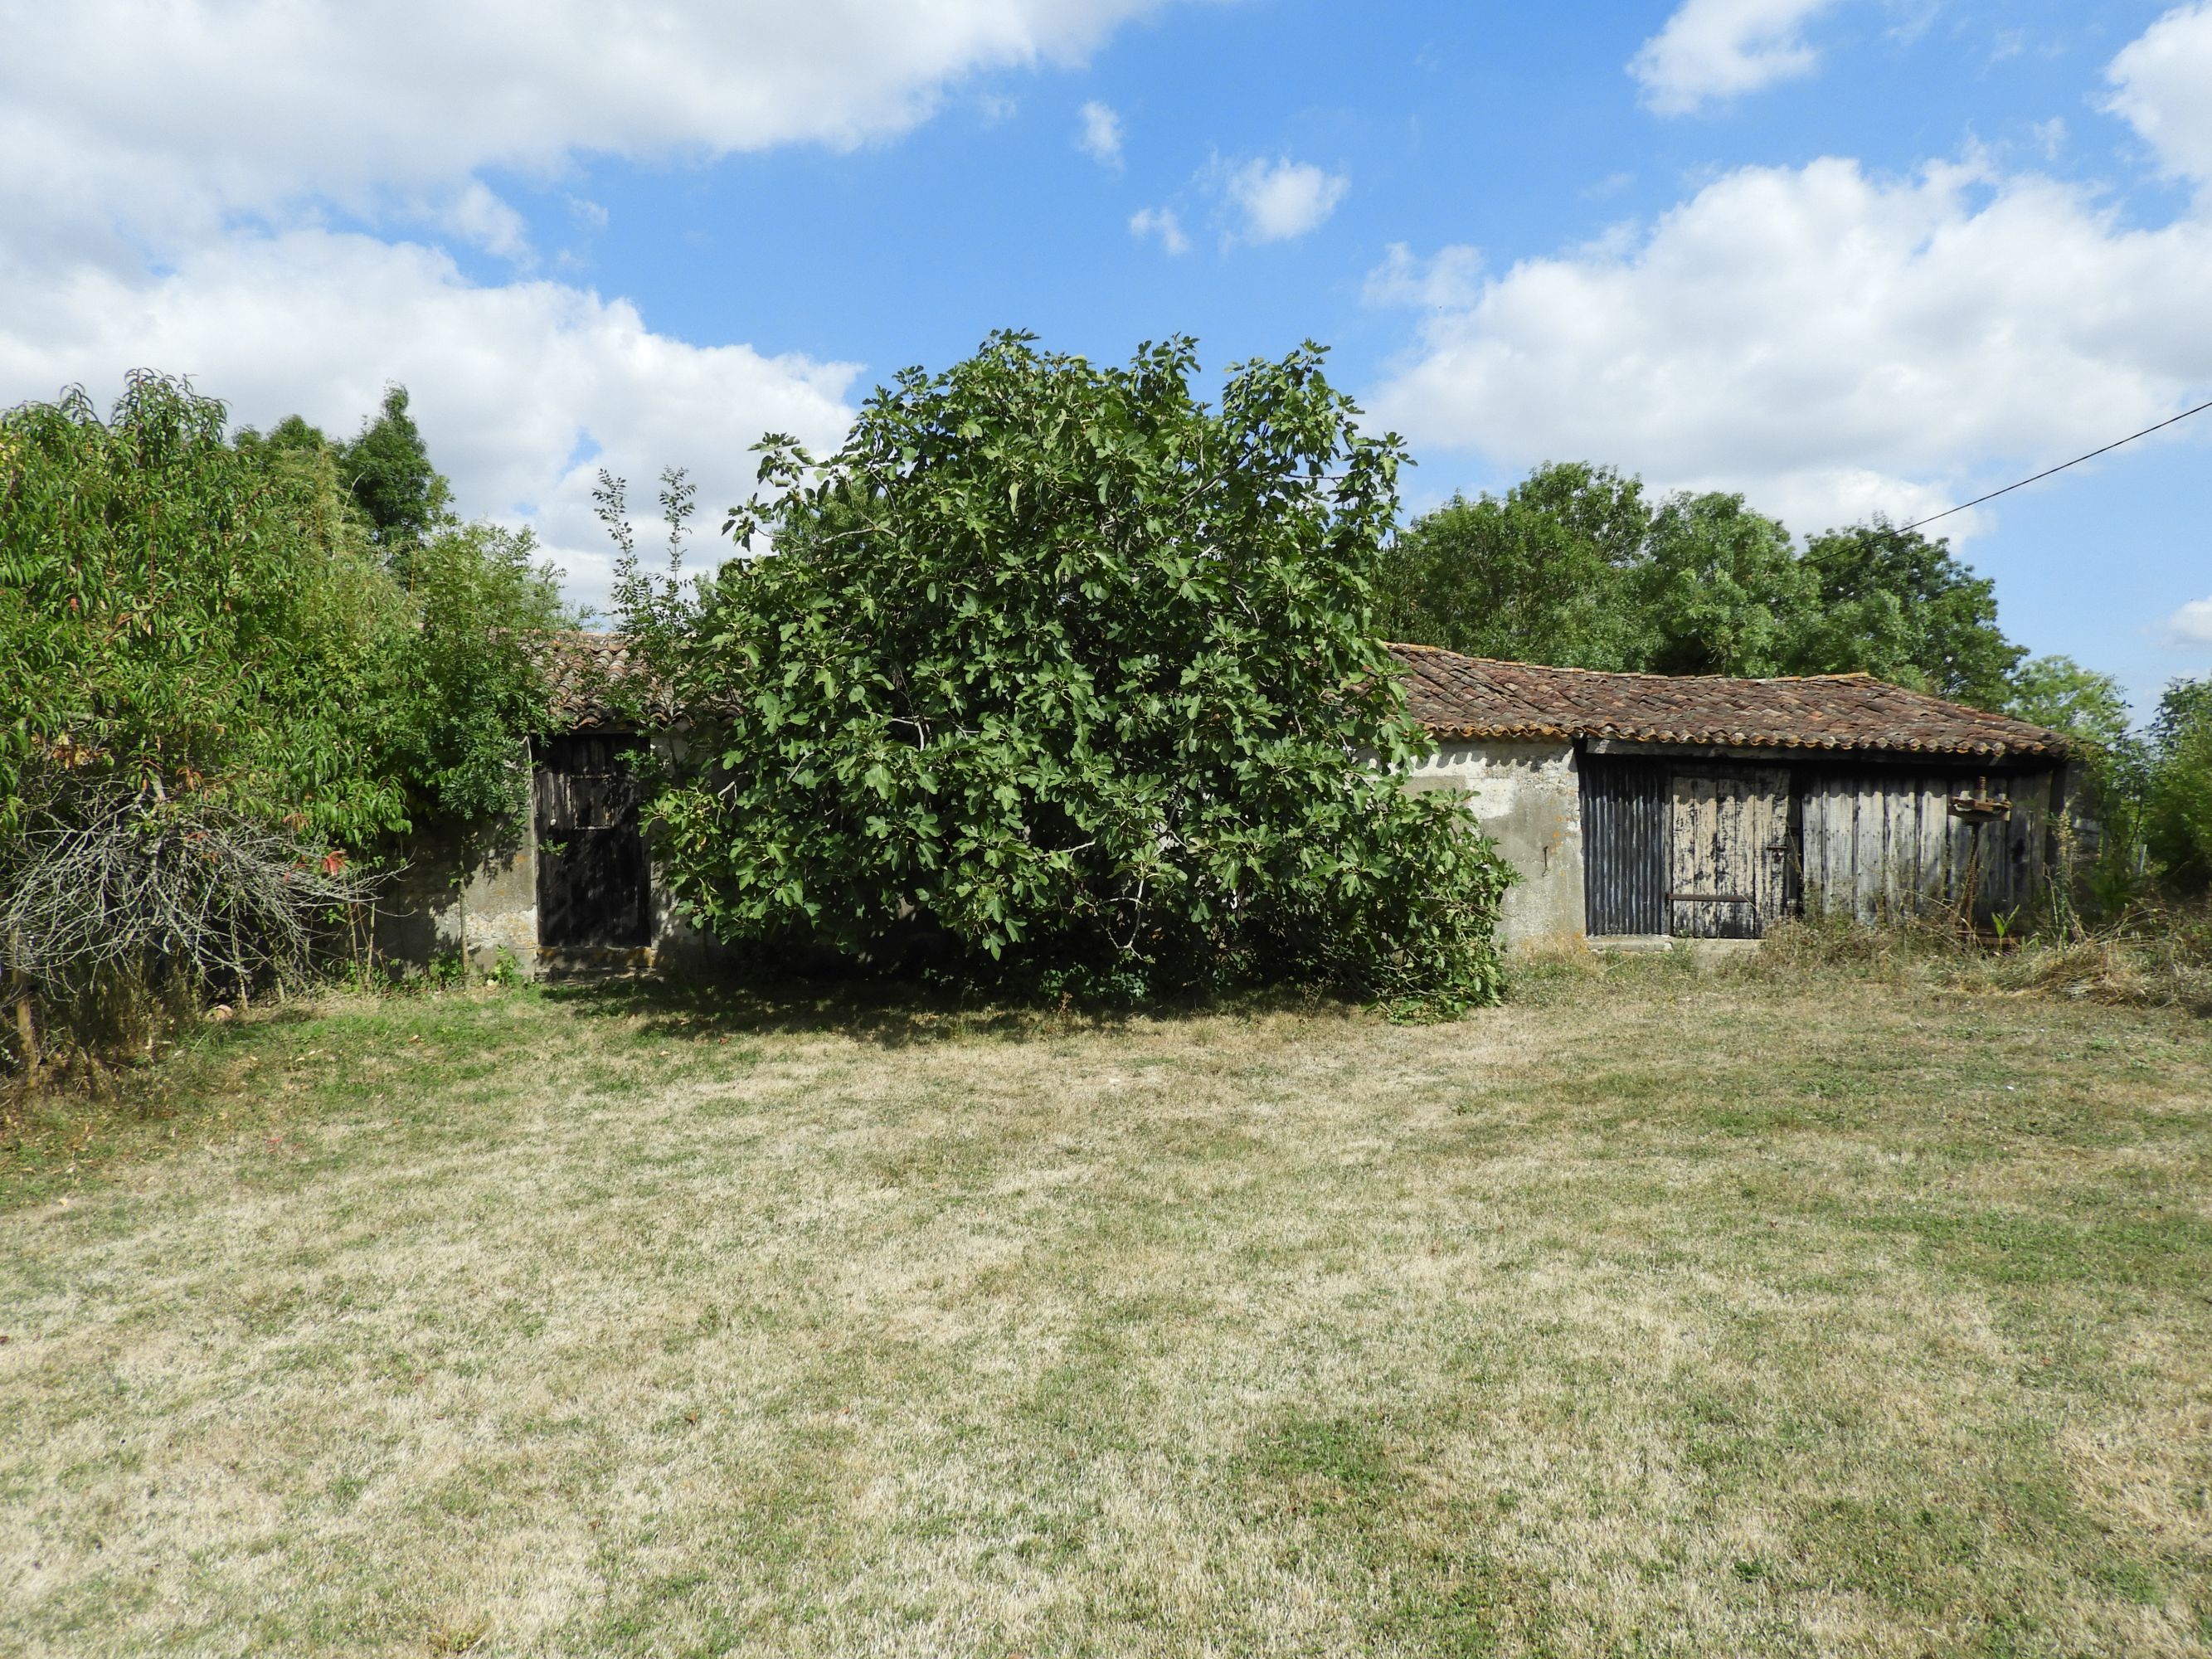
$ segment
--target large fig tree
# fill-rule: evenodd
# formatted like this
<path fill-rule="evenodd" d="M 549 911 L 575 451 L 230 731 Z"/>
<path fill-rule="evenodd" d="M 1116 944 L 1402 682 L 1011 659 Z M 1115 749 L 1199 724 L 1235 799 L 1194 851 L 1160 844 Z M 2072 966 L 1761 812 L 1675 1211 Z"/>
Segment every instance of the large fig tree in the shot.
<path fill-rule="evenodd" d="M 1490 999 L 1500 984 L 1492 929 L 1509 870 L 1444 799 L 1405 794 L 1391 775 L 1424 745 L 1371 621 L 1370 576 L 1396 505 L 1397 441 L 1361 436 L 1353 405 L 1325 381 L 1318 348 L 1233 370 L 1217 409 L 1193 395 L 1194 344 L 1176 338 L 1110 370 L 1005 333 L 942 375 L 908 371 L 867 402 L 838 453 L 819 459 L 781 435 L 763 442 L 762 494 L 724 526 L 745 551 L 693 591 L 641 574 L 611 480 L 608 514 L 627 552 L 618 598 L 659 684 L 688 713 L 691 738 L 657 787 L 651 812 L 672 885 L 698 921 L 728 941 L 816 940 L 866 957 L 917 927 L 947 944 L 954 966 L 995 976 L 1099 977 L 1151 989 L 1289 980 L 1448 1004 Z"/>

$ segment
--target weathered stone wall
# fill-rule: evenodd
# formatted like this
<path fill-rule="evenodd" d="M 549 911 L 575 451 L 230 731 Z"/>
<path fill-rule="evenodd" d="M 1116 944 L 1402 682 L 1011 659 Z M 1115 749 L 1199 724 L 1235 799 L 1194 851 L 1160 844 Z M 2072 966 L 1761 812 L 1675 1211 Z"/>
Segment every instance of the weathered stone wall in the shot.
<path fill-rule="evenodd" d="M 520 812 L 475 824 L 426 832 L 392 844 L 386 856 L 404 866 L 382 890 L 374 937 L 379 957 L 400 968 L 424 968 L 441 957 L 461 957 L 475 972 L 493 972 L 505 954 L 522 976 L 696 968 L 721 958 L 728 948 L 684 922 L 654 868 L 652 896 L 653 938 L 641 950 L 555 951 L 541 948 L 538 935 L 538 872 L 532 811 Z"/>
<path fill-rule="evenodd" d="M 525 975 L 533 973 L 537 958 L 537 873 L 534 842 L 524 820 L 519 817 L 416 836 L 392 850 L 405 864 L 380 894 L 374 933 L 378 955 L 400 966 L 422 967 L 442 957 L 459 955 L 480 972 L 495 969 L 503 948 Z"/>
<path fill-rule="evenodd" d="M 1403 787 L 1418 793 L 1444 791 L 1464 793 L 1469 812 L 1522 877 L 1505 896 L 1500 922 L 1501 942 L 1520 948 L 1549 941 L 1580 940 L 1586 931 L 1579 775 L 1573 745 L 1565 743 L 1489 742 L 1446 744 L 1406 773 Z"/>

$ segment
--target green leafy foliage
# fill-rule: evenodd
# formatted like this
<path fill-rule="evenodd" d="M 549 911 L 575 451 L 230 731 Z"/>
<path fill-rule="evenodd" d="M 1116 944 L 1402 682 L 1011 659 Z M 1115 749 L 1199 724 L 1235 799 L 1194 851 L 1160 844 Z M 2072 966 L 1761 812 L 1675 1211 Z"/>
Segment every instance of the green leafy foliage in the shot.
<path fill-rule="evenodd" d="M 550 578 L 532 566 L 528 539 L 441 518 L 410 550 L 411 592 L 341 480 L 340 453 L 297 417 L 233 445 L 223 405 L 179 380 L 142 373 L 104 419 L 79 389 L 52 404 L 27 404 L 0 416 L 0 836 L 32 800 L 113 780 L 174 793 L 213 790 L 247 816 L 288 822 L 328 840 L 362 844 L 425 813 L 477 814 L 518 787 L 520 742 L 544 715 L 533 637 L 564 620 Z"/>
<path fill-rule="evenodd" d="M 2150 873 L 2144 849 L 2144 798 L 2148 773 L 2145 745 L 2130 728 L 2130 710 L 2117 679 L 2085 668 L 2063 654 L 2030 659 L 2015 672 L 2005 712 L 2064 733 L 2074 742 L 2071 786 L 2087 793 L 2071 801 L 2071 813 L 2097 826 L 2090 856 L 2076 861 L 2081 894 L 2058 893 L 2062 905 L 2079 898 L 2091 916 L 2106 917 L 2122 913 L 2148 890 Z"/>
<path fill-rule="evenodd" d="M 2212 678 L 2176 682 L 2166 689 L 2148 730 L 2144 793 L 2147 844 L 2173 885 L 2185 891 L 2201 892 L 2212 884 Z"/>
<path fill-rule="evenodd" d="M 424 441 L 409 410 L 409 396 L 404 386 L 387 387 L 380 411 L 336 456 L 341 481 L 368 523 L 370 536 L 404 574 L 411 551 L 448 517 L 451 494 L 447 481 L 432 465 Z"/>
<path fill-rule="evenodd" d="M 1938 540 L 1879 523 L 1815 536 L 1807 547 L 1802 564 L 1812 580 L 1808 602 L 1796 625 L 1790 658 L 1796 672 L 1863 672 L 1973 707 L 2001 709 L 2014 692 L 2013 675 L 2027 652 L 2006 640 L 1998 625 L 1993 583 L 1974 576 Z"/>
<path fill-rule="evenodd" d="M 0 673 L 9 721 L 0 744 L 0 797 L 11 820 L 29 793 L 82 774 L 222 791 L 249 812 L 299 818 L 327 836 L 360 839 L 406 822 L 406 788 L 381 759 L 393 713 L 390 654 L 410 618 L 349 507 L 325 453 L 307 448 L 245 454 L 225 441 L 223 407 L 176 380 L 141 374 L 104 421 L 80 391 L 0 416 Z"/>
<path fill-rule="evenodd" d="M 639 649 L 683 708 L 711 717 L 659 781 L 651 811 L 674 889 L 707 927 L 732 941 L 814 940 L 878 958 L 905 930 L 934 936 L 962 972 L 1162 991 L 1225 982 L 1305 980 L 1438 1004 L 1488 1000 L 1500 986 L 1492 929 L 1509 870 L 1443 799 L 1407 795 L 1389 772 L 1427 747 L 1374 632 L 1369 581 L 1395 505 L 1396 441 L 1360 437 L 1352 405 L 1326 383 L 1317 348 L 1234 371 L 1217 410 L 1195 400 L 1189 341 L 1145 348 L 1125 370 L 1039 351 L 1028 336 L 1002 334 L 941 376 L 910 370 L 867 402 L 842 450 L 819 462 L 786 437 L 765 441 L 760 477 L 769 492 L 727 526 L 748 550 L 772 532 L 773 554 L 731 561 L 695 595 L 641 574 L 612 480 L 603 501 L 624 554 L 617 597 Z M 672 538 L 680 545 L 685 499 L 670 497 Z"/>
<path fill-rule="evenodd" d="M 527 793 L 521 740 L 546 732 L 550 716 L 540 654 L 544 640 L 575 622 L 559 594 L 558 573 L 538 563 L 533 535 L 489 524 L 447 522 L 434 531 L 408 560 L 407 590 L 419 623 L 396 665 L 403 720 L 393 733 L 395 751 L 414 799 L 439 816 L 470 820 L 521 808 Z"/>
<path fill-rule="evenodd" d="M 1747 507 L 1741 495 L 1710 493 L 1672 497 L 1653 514 L 1643 560 L 1630 568 L 1626 598 L 1648 629 L 1651 652 L 1644 667 L 1666 674 L 1764 675 L 1796 672 L 1794 635 L 1805 608 L 1808 586 L 1781 524 Z"/>
<path fill-rule="evenodd" d="M 1379 619 L 1390 636 L 1489 656 L 1602 670 L 1742 675 L 1863 672 L 1981 708 L 2002 707 L 2021 653 L 1998 629 L 1992 586 L 1951 556 L 1944 543 L 1881 523 L 1827 532 L 1796 550 L 1784 526 L 1728 493 L 1680 494 L 1653 503 L 1638 479 L 1583 463 L 1545 465 L 1501 497 L 1456 498 L 1407 526 L 1387 549 L 1378 589 Z"/>
<path fill-rule="evenodd" d="M 1648 632 L 1623 598 L 1626 573 L 1639 560 L 1651 517 L 1639 483 L 1608 469 L 1574 464 L 1542 468 L 1502 496 L 1455 497 L 1387 542 L 1378 577 L 1378 625 L 1393 639 L 1443 645 L 1471 654 L 1610 670 L 1639 667 L 1650 655 Z"/>
<path fill-rule="evenodd" d="M 2069 656 L 2053 654 L 2036 657 L 2023 663 L 2014 674 L 2004 712 L 2066 734 L 2081 744 L 2106 753 L 2118 752 L 2130 739 L 2130 709 L 2118 683 L 2113 677 L 2083 667 Z"/>

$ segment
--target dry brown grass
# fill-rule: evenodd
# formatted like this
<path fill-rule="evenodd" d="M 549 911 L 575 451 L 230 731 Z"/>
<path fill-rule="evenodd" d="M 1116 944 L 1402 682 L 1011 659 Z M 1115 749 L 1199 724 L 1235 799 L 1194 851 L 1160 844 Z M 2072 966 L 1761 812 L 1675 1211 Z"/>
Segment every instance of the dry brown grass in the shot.
<path fill-rule="evenodd" d="M 116 1157 L 72 1188 L 52 1169 L 0 1223 L 0 1647 L 23 1652 L 654 1654 L 2204 1653 L 2212 1641 L 2212 1084 L 2203 1026 L 2176 1015 L 1917 990 L 1842 975 L 1765 977 L 1662 963 L 1554 973 L 1540 1000 L 1456 1024 L 1404 1030 L 1329 1008 L 1102 1024 L 579 994 L 336 1006 L 231 1034 L 198 1073 L 223 1131 Z"/>

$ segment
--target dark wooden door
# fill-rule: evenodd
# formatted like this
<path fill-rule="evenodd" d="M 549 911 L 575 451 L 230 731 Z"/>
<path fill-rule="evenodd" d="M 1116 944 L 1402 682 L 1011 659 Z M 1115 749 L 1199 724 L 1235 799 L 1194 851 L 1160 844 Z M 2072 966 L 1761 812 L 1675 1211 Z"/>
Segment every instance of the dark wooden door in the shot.
<path fill-rule="evenodd" d="M 639 821 L 637 790 L 627 756 L 639 746 L 637 738 L 573 734 L 547 740 L 540 745 L 534 780 L 539 943 L 543 946 L 636 948 L 651 943 L 649 865 Z"/>
<path fill-rule="evenodd" d="M 1676 936 L 1757 939 L 1785 911 L 1789 871 L 1789 775 L 1783 769 L 1748 768 L 1677 769 L 1669 781 L 1668 931 Z"/>

